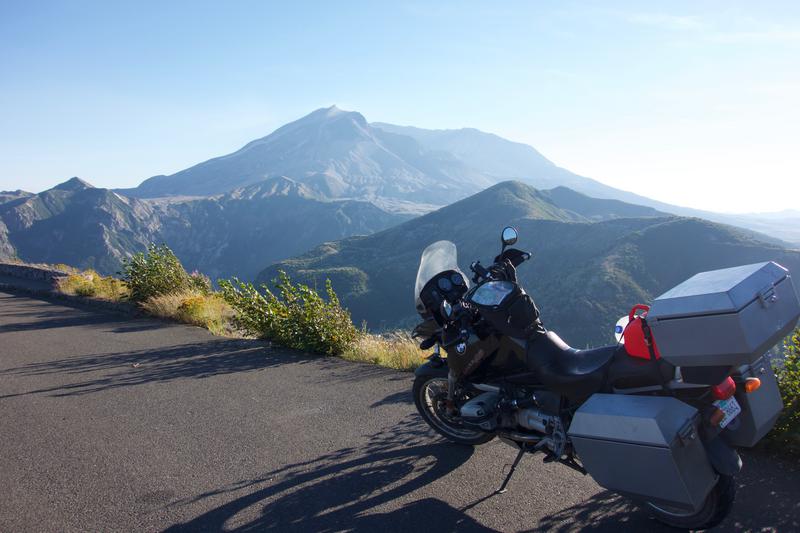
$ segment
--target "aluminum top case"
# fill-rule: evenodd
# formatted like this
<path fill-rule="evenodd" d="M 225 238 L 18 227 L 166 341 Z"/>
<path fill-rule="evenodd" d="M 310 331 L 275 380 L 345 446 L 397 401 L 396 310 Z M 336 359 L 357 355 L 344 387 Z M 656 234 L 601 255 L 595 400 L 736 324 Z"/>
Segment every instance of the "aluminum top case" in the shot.
<path fill-rule="evenodd" d="M 711 366 L 740 365 L 754 362 L 792 330 L 800 317 L 800 303 L 788 270 L 773 261 L 699 273 L 656 298 L 647 315 L 647 320 L 662 356 L 675 366 Z"/>

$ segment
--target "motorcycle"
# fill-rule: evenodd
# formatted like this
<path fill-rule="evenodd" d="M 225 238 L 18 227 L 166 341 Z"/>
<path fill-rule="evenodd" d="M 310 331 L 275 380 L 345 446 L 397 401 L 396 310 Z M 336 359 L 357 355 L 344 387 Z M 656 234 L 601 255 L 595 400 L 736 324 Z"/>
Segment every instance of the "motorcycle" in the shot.
<path fill-rule="evenodd" d="M 532 254 L 510 247 L 518 241 L 518 230 L 507 226 L 501 233 L 501 252 L 487 268 L 478 261 L 471 263 L 472 285 L 458 266 L 456 245 L 446 240 L 433 243 L 423 251 L 415 285 L 415 305 L 423 320 L 412 332 L 423 350 L 434 349 L 427 362 L 416 370 L 413 392 L 416 408 L 430 427 L 448 440 L 465 445 L 482 445 L 497 437 L 519 451 L 497 493 L 504 493 L 523 455 L 542 453 L 546 462 L 556 462 L 594 478 L 601 486 L 639 502 L 664 524 L 687 529 L 709 528 L 722 521 L 732 508 L 736 487 L 734 478 L 743 464 L 735 448 L 754 446 L 773 426 L 783 407 L 769 356 L 764 353 L 792 329 L 800 316 L 800 303 L 787 270 L 773 262 L 701 273 L 656 299 L 652 307 L 637 305 L 617 324 L 618 343 L 594 349 L 574 349 L 545 327 L 535 303 L 518 282 L 516 271 Z M 723 292 L 734 301 L 730 309 L 721 304 Z"/>

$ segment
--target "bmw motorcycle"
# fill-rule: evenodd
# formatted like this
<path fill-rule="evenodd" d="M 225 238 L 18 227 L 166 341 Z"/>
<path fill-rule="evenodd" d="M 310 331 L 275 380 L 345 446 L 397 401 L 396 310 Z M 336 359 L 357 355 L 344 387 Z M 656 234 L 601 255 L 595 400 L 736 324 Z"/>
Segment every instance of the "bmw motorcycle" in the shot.
<path fill-rule="evenodd" d="M 655 300 L 652 309 L 639 304 L 617 325 L 618 343 L 594 349 L 574 349 L 545 327 L 535 303 L 518 282 L 516 270 L 532 255 L 510 246 L 517 242 L 518 232 L 509 226 L 501 232 L 502 251 L 488 267 L 475 260 L 470 266 L 471 282 L 458 267 L 456 245 L 447 241 L 434 242 L 423 251 L 415 285 L 415 305 L 423 320 L 413 331 L 422 348 L 434 352 L 416 372 L 412 393 L 419 413 L 433 429 L 451 442 L 479 446 L 497 437 L 519 451 L 498 492 L 503 493 L 524 454 L 543 454 L 546 462 L 556 462 L 593 477 L 601 486 L 641 503 L 662 523 L 686 529 L 708 528 L 722 521 L 732 508 L 736 486 L 733 479 L 743 464 L 735 448 L 754 446 L 773 426 L 783 406 L 771 364 L 765 352 L 792 329 L 800 316 L 800 307 L 788 271 L 773 262 L 699 274 Z M 717 309 L 721 285 L 740 302 L 729 309 Z"/>

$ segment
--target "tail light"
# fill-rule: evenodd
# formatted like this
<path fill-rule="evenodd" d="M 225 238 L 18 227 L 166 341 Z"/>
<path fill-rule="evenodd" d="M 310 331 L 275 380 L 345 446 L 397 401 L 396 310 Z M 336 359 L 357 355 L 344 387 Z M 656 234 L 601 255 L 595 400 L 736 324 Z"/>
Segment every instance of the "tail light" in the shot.
<path fill-rule="evenodd" d="M 746 393 L 751 393 L 759 389 L 761 385 L 761 380 L 756 377 L 750 377 L 745 380 L 744 385 L 744 389 Z"/>
<path fill-rule="evenodd" d="M 718 400 L 725 400 L 731 398 L 735 394 L 736 388 L 736 384 L 730 376 L 723 381 L 717 385 L 711 387 L 711 391 L 713 396 Z"/>

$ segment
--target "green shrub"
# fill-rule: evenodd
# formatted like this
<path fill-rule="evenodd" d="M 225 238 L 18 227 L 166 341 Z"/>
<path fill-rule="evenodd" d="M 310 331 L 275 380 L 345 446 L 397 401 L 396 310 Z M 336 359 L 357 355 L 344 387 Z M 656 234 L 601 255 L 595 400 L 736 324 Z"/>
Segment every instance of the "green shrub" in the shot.
<path fill-rule="evenodd" d="M 784 405 L 783 411 L 770 436 L 772 441 L 783 445 L 796 452 L 800 452 L 800 328 L 796 328 L 791 336 L 787 338 L 784 344 L 785 357 L 782 365 L 776 372 Z"/>
<path fill-rule="evenodd" d="M 129 259 L 123 261 L 122 277 L 130 289 L 131 299 L 138 302 L 143 302 L 154 296 L 187 290 L 203 283 L 200 279 L 207 280 L 202 275 L 190 276 L 170 248 L 166 244 L 159 245 L 151 244 L 145 254 L 141 252 L 134 255 Z"/>
<path fill-rule="evenodd" d="M 356 342 L 359 334 L 352 322 L 348 311 L 342 308 L 329 280 L 325 281 L 327 300 L 304 284 L 293 284 L 285 272 L 280 271 L 279 279 L 274 281 L 279 295 L 272 293 L 266 285 L 262 285 L 263 293 L 249 283 L 243 283 L 236 279 L 219 281 L 222 296 L 235 311 L 235 325 L 247 334 L 271 340 L 288 347 L 328 355 L 342 354 Z"/>

